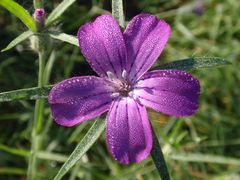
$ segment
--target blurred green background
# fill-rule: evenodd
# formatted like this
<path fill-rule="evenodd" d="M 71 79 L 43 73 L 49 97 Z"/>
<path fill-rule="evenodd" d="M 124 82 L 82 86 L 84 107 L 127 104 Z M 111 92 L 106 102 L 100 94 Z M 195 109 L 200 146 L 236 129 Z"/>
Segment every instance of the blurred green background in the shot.
<path fill-rule="evenodd" d="M 162 63 L 194 56 L 207 57 L 221 57 L 230 61 L 232 65 L 219 68 L 206 69 L 190 72 L 200 79 L 201 85 L 200 107 L 197 114 L 189 118 L 172 118 L 149 110 L 150 117 L 162 146 L 172 179 L 181 180 L 193 179 L 240 180 L 240 174 L 240 46 L 240 0 L 209 0 L 203 1 L 203 14 L 195 13 L 200 1 L 187 0 L 131 0 L 125 2 L 126 20 L 129 20 L 138 13 L 145 12 L 154 14 L 171 24 L 172 32 L 170 39 L 162 55 L 157 63 Z M 34 101 L 21 101 L 0 103 L 0 179 L 26 179 L 32 122 L 33 123 Z M 87 180 L 104 179 L 135 179 L 139 180 L 150 179 L 160 179 L 153 163 L 151 157 L 139 164 L 123 166 L 111 158 L 107 150 L 105 142 L 105 135 L 102 136 L 64 179 L 82 179 Z M 62 127 L 53 122 L 50 116 L 50 110 L 46 104 L 45 116 L 49 117 L 44 120 L 43 142 L 41 146 L 41 152 L 39 156 L 38 179 L 52 179 L 68 156 L 83 137 L 94 121 L 89 121 L 72 128 Z M 0 54 L 0 92 L 24 88 L 37 86 L 37 74 L 38 68 L 37 55 L 31 50 L 28 40 L 11 50 Z M 57 41 L 48 48 L 53 50 L 55 59 L 50 84 L 56 83 L 66 78 L 73 76 L 95 74 L 82 56 L 78 47 Z M 76 35 L 79 26 L 93 19 L 98 15 L 107 11 L 111 11 L 111 3 L 107 0 L 79 0 L 74 3 L 55 24 L 53 29 L 60 32 Z M 20 21 L 4 9 L 0 7 L 0 49 L 4 48 L 13 39 L 27 29 Z M 47 14 L 62 1 L 54 0 L 45 2 L 45 7 Z M 17 2 L 33 13 L 34 9 L 31 0 L 17 0 Z"/>

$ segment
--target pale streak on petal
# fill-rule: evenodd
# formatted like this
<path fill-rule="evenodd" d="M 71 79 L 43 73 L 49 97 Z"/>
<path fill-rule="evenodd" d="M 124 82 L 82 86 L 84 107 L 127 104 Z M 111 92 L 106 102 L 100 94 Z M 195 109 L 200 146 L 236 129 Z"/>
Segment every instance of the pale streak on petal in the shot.
<path fill-rule="evenodd" d="M 175 70 L 158 70 L 156 71 L 149 72 L 143 75 L 141 79 L 142 83 L 135 85 L 133 92 L 138 98 L 142 104 L 155 110 L 166 114 L 178 117 L 187 116 L 191 116 L 197 111 L 198 107 L 198 100 L 200 92 L 200 85 L 198 80 L 191 75 L 183 71 Z"/>
<path fill-rule="evenodd" d="M 130 79 L 134 82 L 150 68 L 154 63 L 160 55 L 164 48 L 167 42 L 170 35 L 171 30 L 169 25 L 165 21 L 157 19 L 157 17 L 149 14 L 141 14 L 136 16 L 129 22 L 128 26 L 124 32 L 124 38 L 126 43 L 126 47 L 128 52 L 127 57 L 126 69 L 128 73 Z"/>
<path fill-rule="evenodd" d="M 92 119 L 100 115 L 104 112 L 108 110 L 111 104 L 112 100 L 111 95 L 114 90 L 109 83 L 109 82 L 102 78 L 91 76 L 84 76 L 80 77 L 76 77 L 65 80 L 59 83 L 50 91 L 48 99 L 50 106 L 52 110 L 52 115 L 55 121 L 59 124 L 65 126 L 72 126 L 84 121 Z"/>
<path fill-rule="evenodd" d="M 122 98 L 119 98 L 114 101 L 107 116 L 107 126 L 106 130 L 107 136 L 107 142 L 108 148 L 112 155 L 114 159 L 118 161 L 123 164 L 136 163 L 140 162 L 145 159 L 149 155 L 152 148 L 152 134 L 150 124 L 147 116 L 147 112 L 145 107 L 139 104 L 132 99 L 133 98 L 126 97 Z"/>

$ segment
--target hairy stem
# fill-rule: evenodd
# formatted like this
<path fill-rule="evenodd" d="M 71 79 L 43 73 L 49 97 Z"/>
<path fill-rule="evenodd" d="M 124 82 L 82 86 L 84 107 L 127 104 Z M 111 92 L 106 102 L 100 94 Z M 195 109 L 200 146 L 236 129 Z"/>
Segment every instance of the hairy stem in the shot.
<path fill-rule="evenodd" d="M 43 0 L 33 0 L 34 7 L 35 9 L 40 8 L 44 7 L 43 6 Z"/>
<path fill-rule="evenodd" d="M 124 11 L 123 4 L 123 0 L 112 0 L 112 14 L 114 17 L 119 23 L 119 25 L 123 28 L 125 28 L 125 20 Z"/>
<path fill-rule="evenodd" d="M 40 100 L 36 100 L 35 106 L 34 119 L 32 132 L 31 137 L 31 144 L 32 142 L 29 160 L 28 169 L 27 179 L 29 180 L 33 180 L 36 179 L 37 160 L 36 161 L 37 155 L 37 153 L 39 149 L 40 143 L 41 145 L 40 139 L 40 135 L 42 127 L 42 123 L 44 115 L 44 99 L 38 99 Z M 43 50 L 38 53 L 39 55 L 39 66 L 38 83 L 38 87 L 41 88 L 44 86 L 44 73 L 45 59 L 45 55 L 43 51 Z"/>

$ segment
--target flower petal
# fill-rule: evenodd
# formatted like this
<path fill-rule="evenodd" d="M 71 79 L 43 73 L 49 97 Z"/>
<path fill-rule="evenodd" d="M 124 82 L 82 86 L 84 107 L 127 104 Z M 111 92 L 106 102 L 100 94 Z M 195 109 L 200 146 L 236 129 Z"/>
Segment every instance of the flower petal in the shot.
<path fill-rule="evenodd" d="M 107 76 L 107 72 L 109 71 L 116 76 L 121 77 L 122 72 L 125 66 L 126 56 L 126 49 L 122 33 L 118 24 L 116 20 L 112 16 L 108 15 L 102 15 L 97 18 L 93 23 L 88 23 L 80 27 L 78 33 L 78 37 L 80 48 L 83 54 L 86 58 L 89 63 L 92 67 L 98 74 L 100 76 Z"/>
<path fill-rule="evenodd" d="M 128 53 L 127 54 L 127 59 L 126 68 L 128 73 L 130 73 L 130 79 L 134 80 L 139 78 L 143 74 L 152 66 L 159 56 L 164 48 L 167 42 L 170 35 L 170 31 L 171 31 L 170 27 L 166 22 L 162 20 L 158 20 L 155 16 L 148 14 L 141 14 L 134 17 L 130 22 L 127 28 L 124 33 L 124 37 Z"/>
<path fill-rule="evenodd" d="M 135 162 L 139 162 L 145 159 L 149 154 L 151 150 L 152 146 L 152 134 L 150 125 L 145 107 L 139 104 L 134 100 L 128 97 L 116 99 L 113 103 L 107 116 L 107 140 L 108 148 L 114 158 L 118 161 L 123 164 L 127 164 Z"/>
<path fill-rule="evenodd" d="M 179 117 L 184 116 L 189 116 L 193 114 L 197 111 L 198 107 L 198 99 L 200 92 L 200 85 L 198 80 L 191 75 L 183 71 L 175 70 L 159 70 L 146 73 L 137 84 L 134 90 L 134 95 L 138 97 L 141 103 L 155 110 L 166 114 L 175 116 Z"/>
<path fill-rule="evenodd" d="M 56 122 L 61 125 L 66 126 L 72 126 L 77 124 L 83 121 L 91 119 L 96 117 L 100 115 L 104 112 L 108 110 L 110 106 L 112 101 L 111 94 L 113 90 L 108 84 L 108 82 L 102 78 L 91 76 L 85 76 L 81 77 L 76 77 L 65 80 L 57 84 L 51 91 L 48 97 L 48 100 L 52 110 L 52 115 Z"/>

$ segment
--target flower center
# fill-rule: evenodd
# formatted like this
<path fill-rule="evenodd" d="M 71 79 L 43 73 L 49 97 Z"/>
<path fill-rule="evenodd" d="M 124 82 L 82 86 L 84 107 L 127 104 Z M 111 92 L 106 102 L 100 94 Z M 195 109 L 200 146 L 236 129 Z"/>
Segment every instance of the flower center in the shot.
<path fill-rule="evenodd" d="M 131 93 L 132 88 L 130 84 L 129 83 L 125 83 L 125 82 L 121 84 L 120 85 L 119 90 L 119 94 L 122 96 L 126 96 L 124 97 L 129 96 L 130 91 Z"/>
<path fill-rule="evenodd" d="M 114 76 L 112 72 L 109 71 L 107 72 L 108 78 L 113 84 L 113 87 L 114 85 L 116 91 L 112 94 L 113 99 L 114 98 L 117 97 L 122 96 L 126 97 L 129 96 L 129 95 L 132 90 L 132 85 L 127 79 L 127 77 L 126 70 L 123 70 L 122 75 L 122 77 L 120 79 Z"/>

